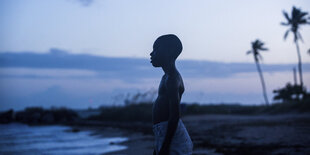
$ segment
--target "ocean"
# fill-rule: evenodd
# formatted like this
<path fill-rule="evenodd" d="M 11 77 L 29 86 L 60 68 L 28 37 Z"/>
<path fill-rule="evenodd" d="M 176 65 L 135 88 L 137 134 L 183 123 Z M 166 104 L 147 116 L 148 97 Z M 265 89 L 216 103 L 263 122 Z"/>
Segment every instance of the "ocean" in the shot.
<path fill-rule="evenodd" d="M 51 155 L 56 154 L 69 155 L 76 154 L 91 155 L 102 154 L 125 149 L 128 147 L 119 145 L 117 143 L 123 142 L 129 139 L 125 137 L 107 137 L 103 138 L 98 136 L 91 135 L 91 131 L 70 132 L 71 127 L 61 126 L 30 126 L 22 124 L 13 123 L 13 124 L 0 125 L 0 154 L 32 154 L 46 154 Z"/>

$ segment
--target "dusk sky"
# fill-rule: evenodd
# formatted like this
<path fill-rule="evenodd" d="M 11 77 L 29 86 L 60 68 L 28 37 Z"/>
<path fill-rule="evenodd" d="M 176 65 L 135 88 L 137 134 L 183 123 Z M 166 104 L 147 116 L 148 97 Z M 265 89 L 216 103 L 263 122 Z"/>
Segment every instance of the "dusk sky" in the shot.
<path fill-rule="evenodd" d="M 265 42 L 270 51 L 263 54 L 265 63 L 294 63 L 298 60 L 291 33 L 286 42 L 283 41 L 283 36 L 287 28 L 280 25 L 280 22 L 285 20 L 281 10 L 290 12 L 293 5 L 309 13 L 310 7 L 310 0 L 261 0 L 257 1 L 239 0 L 228 1 L 224 0 L 213 1 L 209 0 L 197 0 L 193 1 L 181 0 L 152 0 L 148 1 L 138 0 L 28 0 L 1 0 L 0 5 L 0 20 L 1 24 L 0 35 L 1 39 L 0 52 L 8 51 L 17 52 L 23 51 L 48 52 L 52 47 L 66 50 L 75 53 L 82 53 L 118 57 L 137 57 L 148 58 L 154 41 L 158 36 L 169 33 L 177 34 L 183 43 L 184 50 L 180 58 L 230 62 L 253 62 L 252 57 L 246 56 L 245 52 L 250 48 L 250 42 L 258 38 Z M 310 47 L 310 27 L 305 26 L 300 28 L 304 41 L 300 47 L 304 62 L 310 62 L 310 57 L 305 53 Z"/>
<path fill-rule="evenodd" d="M 261 53 L 263 57 L 262 66 L 267 86 L 268 98 L 272 100 L 272 90 L 282 87 L 293 79 L 292 69 L 297 63 L 297 55 L 292 33 L 284 42 L 283 37 L 288 27 L 281 26 L 280 22 L 286 21 L 281 11 L 285 10 L 290 14 L 293 5 L 305 11 L 310 13 L 310 0 L 261 0 L 257 1 L 241 0 L 225 1 L 197 0 L 193 1 L 175 0 L 78 0 L 0 0 L 0 7 L 0 110 L 12 108 L 21 109 L 27 106 L 65 106 L 75 108 L 97 107 L 101 105 L 121 104 L 127 93 L 142 92 L 153 89 L 157 89 L 162 73 L 161 69 L 154 69 L 148 60 L 154 40 L 162 34 L 176 34 L 181 40 L 183 44 L 183 51 L 177 64 L 183 76 L 186 90 L 182 102 L 259 104 L 263 103 L 259 78 L 254 63 L 253 56 L 245 54 L 251 47 L 251 42 L 258 38 L 264 42 L 269 51 Z M 304 42 L 300 42 L 300 49 L 303 63 L 305 85 L 310 88 L 310 55 L 306 53 L 310 47 L 310 25 L 305 25 L 300 29 Z M 120 101 L 113 103 L 120 94 Z"/>

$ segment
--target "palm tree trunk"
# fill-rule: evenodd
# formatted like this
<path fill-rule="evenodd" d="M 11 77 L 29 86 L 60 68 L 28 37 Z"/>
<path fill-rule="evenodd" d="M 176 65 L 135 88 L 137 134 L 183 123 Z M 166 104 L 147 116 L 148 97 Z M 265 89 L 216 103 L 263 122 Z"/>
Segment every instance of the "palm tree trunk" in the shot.
<path fill-rule="evenodd" d="M 266 105 L 269 105 L 268 97 L 267 96 L 265 83 L 263 75 L 258 61 L 254 61 L 256 62 L 256 66 L 260 77 L 263 91 L 263 95 L 265 100 Z"/>
<path fill-rule="evenodd" d="M 297 85 L 297 81 L 296 68 L 294 66 L 293 70 L 294 84 L 295 87 Z"/>
<path fill-rule="evenodd" d="M 297 41 L 295 41 L 297 51 L 298 57 L 298 69 L 299 73 L 300 83 L 301 87 L 303 87 L 303 83 L 302 70 L 302 62 L 300 52 L 299 46 Z"/>

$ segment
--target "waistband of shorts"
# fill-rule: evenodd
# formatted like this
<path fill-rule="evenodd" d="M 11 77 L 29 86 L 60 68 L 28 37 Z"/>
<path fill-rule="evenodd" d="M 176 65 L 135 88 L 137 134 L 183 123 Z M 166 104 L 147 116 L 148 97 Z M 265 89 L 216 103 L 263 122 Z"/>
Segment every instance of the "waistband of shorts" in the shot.
<path fill-rule="evenodd" d="M 168 121 L 162 121 L 164 122 L 160 122 L 158 123 L 153 125 L 153 129 L 158 127 L 161 126 L 168 124 Z M 181 121 L 183 120 L 179 119 L 178 123 L 183 122 Z"/>

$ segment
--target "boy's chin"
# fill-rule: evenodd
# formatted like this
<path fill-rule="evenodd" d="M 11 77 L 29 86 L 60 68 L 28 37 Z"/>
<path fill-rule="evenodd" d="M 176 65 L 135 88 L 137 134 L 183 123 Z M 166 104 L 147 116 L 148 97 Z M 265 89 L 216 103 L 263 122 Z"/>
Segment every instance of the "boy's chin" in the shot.
<path fill-rule="evenodd" d="M 152 66 L 155 67 L 162 67 L 160 65 L 152 63 Z"/>

